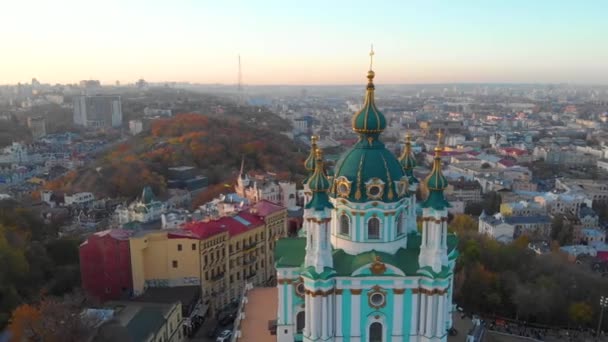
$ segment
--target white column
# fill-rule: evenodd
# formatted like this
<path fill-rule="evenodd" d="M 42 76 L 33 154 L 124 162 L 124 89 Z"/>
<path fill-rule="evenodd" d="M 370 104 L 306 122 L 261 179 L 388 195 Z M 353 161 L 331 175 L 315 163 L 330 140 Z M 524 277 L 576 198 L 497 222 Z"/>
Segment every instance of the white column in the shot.
<path fill-rule="evenodd" d="M 310 333 L 310 339 L 314 339 L 318 338 L 317 329 L 317 315 L 318 317 L 317 307 L 315 301 L 315 297 L 311 296 L 310 299 L 311 308 L 310 317 L 311 326 Z"/>
<path fill-rule="evenodd" d="M 443 222 L 445 223 L 442 223 L 443 235 L 443 242 L 442 247 L 447 249 L 447 222 Z"/>
<path fill-rule="evenodd" d="M 422 239 L 421 248 L 424 247 L 426 247 L 426 240 L 427 230 L 427 226 L 426 222 L 423 221 L 422 228 Z"/>
<path fill-rule="evenodd" d="M 335 324 L 335 294 L 332 294 L 327 297 L 328 303 L 328 313 L 329 311 L 328 320 L 328 333 L 329 337 L 335 337 L 335 328 L 334 330 Z"/>
<path fill-rule="evenodd" d="M 437 312 L 436 316 L 437 318 L 436 327 L 436 331 L 435 335 L 438 336 L 443 336 L 445 331 L 444 330 L 445 323 L 444 302 L 444 295 L 440 295 L 438 296 L 437 297 Z"/>
<path fill-rule="evenodd" d="M 433 335 L 433 326 L 432 324 L 434 320 L 433 319 L 434 296 L 432 295 L 427 295 L 426 297 L 427 301 L 426 320 L 425 334 L 429 337 Z"/>
<path fill-rule="evenodd" d="M 393 299 L 394 300 L 393 307 L 393 335 L 399 336 L 403 334 L 403 322 L 404 324 L 403 315 L 403 294 L 400 293 L 398 294 L 393 291 L 394 294 Z"/>
<path fill-rule="evenodd" d="M 277 324 L 279 325 L 284 323 L 286 318 L 284 316 L 283 318 L 284 298 L 284 291 L 285 293 L 284 287 L 286 287 L 282 284 L 277 284 L 279 296 L 278 297 L 278 303 L 277 314 L 278 320 Z"/>
<path fill-rule="evenodd" d="M 418 335 L 419 330 L 418 328 L 418 324 L 420 312 L 419 304 L 419 296 L 421 296 L 417 293 L 412 293 L 412 301 L 411 322 L 411 328 L 410 335 Z M 411 291 L 413 292 L 411 288 L 406 291 Z"/>
<path fill-rule="evenodd" d="M 312 308 L 311 306 L 310 295 L 306 294 L 305 297 L 305 321 L 304 336 L 310 336 L 311 330 L 311 323 L 312 325 L 311 316 L 311 312 Z"/>
<path fill-rule="evenodd" d="M 422 293 L 420 293 L 419 298 L 420 312 L 418 326 L 418 334 L 422 336 L 425 332 L 426 322 L 427 314 L 426 316 L 427 305 L 426 294 Z"/>
<path fill-rule="evenodd" d="M 350 311 L 351 319 L 351 329 L 350 333 L 351 337 L 354 336 L 360 336 L 360 310 L 361 312 L 360 306 L 361 298 L 360 294 L 354 294 L 353 295 L 351 291 L 351 313 Z"/>
<path fill-rule="evenodd" d="M 343 336 L 342 329 L 342 294 L 336 294 L 336 295 L 335 320 L 336 331 L 335 335 L 338 336 Z"/>
<path fill-rule="evenodd" d="M 321 308 L 322 307 L 320 316 L 322 329 L 321 330 L 321 336 L 324 341 L 328 338 L 328 322 L 329 318 L 328 313 L 327 296 L 322 296 L 321 298 L 320 296 L 321 304 Z"/>
<path fill-rule="evenodd" d="M 286 323 L 289 324 L 293 324 L 294 320 L 293 315 L 293 293 L 289 285 L 284 286 L 286 291 L 285 291 L 287 302 L 287 312 Z"/>

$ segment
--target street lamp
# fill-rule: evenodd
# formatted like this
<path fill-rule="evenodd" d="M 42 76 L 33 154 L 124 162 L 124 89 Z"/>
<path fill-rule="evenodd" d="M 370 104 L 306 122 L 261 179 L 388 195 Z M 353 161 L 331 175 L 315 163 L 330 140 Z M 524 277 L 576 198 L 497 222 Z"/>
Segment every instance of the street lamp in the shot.
<path fill-rule="evenodd" d="M 597 339 L 599 340 L 600 335 L 600 331 L 602 323 L 603 317 L 604 308 L 608 307 L 608 297 L 602 296 L 601 295 L 600 302 L 600 315 L 597 330 Z"/>

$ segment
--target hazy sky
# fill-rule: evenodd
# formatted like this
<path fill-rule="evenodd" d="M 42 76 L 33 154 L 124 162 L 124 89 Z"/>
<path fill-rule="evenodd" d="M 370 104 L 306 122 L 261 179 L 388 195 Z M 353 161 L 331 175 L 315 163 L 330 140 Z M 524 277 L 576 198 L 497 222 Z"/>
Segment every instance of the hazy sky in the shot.
<path fill-rule="evenodd" d="M 44 82 L 72 83 L 86 78 L 99 79 L 103 83 L 132 82 L 141 77 L 149 81 L 185 81 L 205 83 L 235 83 L 237 78 L 237 55 L 241 53 L 244 84 L 354 84 L 364 82 L 370 42 L 376 47 L 375 66 L 377 83 L 482 82 L 553 82 L 608 83 L 608 0 L 537 0 L 353 1 L 326 0 L 322 1 L 258 1 L 200 0 L 130 1 L 0 0 L 0 84 L 30 81 L 33 76 Z"/>

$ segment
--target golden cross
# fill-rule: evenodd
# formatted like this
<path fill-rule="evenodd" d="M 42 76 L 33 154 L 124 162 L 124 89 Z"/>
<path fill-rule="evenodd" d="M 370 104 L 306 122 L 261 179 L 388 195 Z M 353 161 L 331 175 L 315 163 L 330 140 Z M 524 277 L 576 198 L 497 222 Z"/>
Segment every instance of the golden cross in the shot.
<path fill-rule="evenodd" d="M 438 146 L 441 146 L 442 139 L 443 135 L 443 133 L 441 129 L 439 129 L 437 134 L 438 140 Z"/>
<path fill-rule="evenodd" d="M 370 54 L 369 52 L 370 60 L 370 65 L 369 70 L 372 70 L 373 62 L 374 51 L 373 48 L 373 43 L 371 46 Z"/>

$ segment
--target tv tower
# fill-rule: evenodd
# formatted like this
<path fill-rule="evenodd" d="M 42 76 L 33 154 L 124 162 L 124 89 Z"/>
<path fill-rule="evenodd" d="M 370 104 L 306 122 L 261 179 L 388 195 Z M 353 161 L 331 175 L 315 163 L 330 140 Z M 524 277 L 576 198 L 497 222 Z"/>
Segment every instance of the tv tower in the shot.
<path fill-rule="evenodd" d="M 241 58 L 239 53 L 238 58 L 238 76 L 237 87 L 238 105 L 242 105 L 244 102 L 244 98 L 242 80 L 242 79 Z"/>

